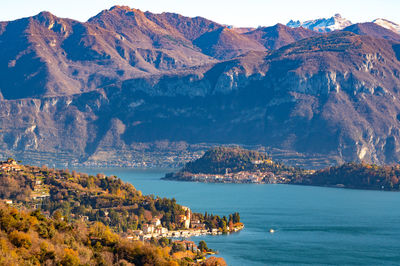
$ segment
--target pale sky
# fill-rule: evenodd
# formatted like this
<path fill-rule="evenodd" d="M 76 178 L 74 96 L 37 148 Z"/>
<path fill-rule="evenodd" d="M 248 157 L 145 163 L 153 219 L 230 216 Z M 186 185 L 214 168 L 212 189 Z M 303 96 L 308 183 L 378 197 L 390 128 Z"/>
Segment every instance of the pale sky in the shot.
<path fill-rule="evenodd" d="M 320 0 L 200 0 L 196 1 L 188 0 L 0 0 L 0 21 L 6 21 L 34 15 L 44 10 L 49 11 L 58 17 L 67 17 L 81 21 L 85 21 L 98 13 L 115 5 L 125 5 L 145 11 L 150 11 L 154 13 L 173 12 L 192 17 L 201 16 L 223 24 L 246 27 L 244 26 L 270 26 L 279 22 L 285 24 L 291 19 L 302 21 L 322 17 L 330 17 L 337 13 L 350 20 L 354 23 L 370 21 L 377 18 L 385 18 L 400 24 L 400 0 L 332 0 L 328 1 Z"/>

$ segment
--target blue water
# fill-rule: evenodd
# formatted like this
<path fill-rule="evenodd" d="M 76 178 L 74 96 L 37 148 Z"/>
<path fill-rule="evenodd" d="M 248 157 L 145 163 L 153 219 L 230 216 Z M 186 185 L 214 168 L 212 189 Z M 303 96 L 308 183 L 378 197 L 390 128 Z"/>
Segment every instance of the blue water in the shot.
<path fill-rule="evenodd" d="M 209 236 L 192 238 L 197 242 L 204 239 L 210 248 L 216 249 L 229 265 L 291 265 L 295 264 L 314 265 L 400 265 L 400 193 L 297 186 L 283 185 L 223 184 L 211 184 L 165 181 L 160 180 L 166 171 L 148 170 L 144 171 L 113 169 L 79 169 L 83 172 L 113 174 L 130 183 L 145 194 L 150 194 L 177 199 L 178 203 L 189 207 L 196 212 L 206 212 L 223 215 L 238 211 L 245 226 L 242 232 L 224 236 Z M 268 233 L 271 228 L 277 231 L 273 234 Z"/>

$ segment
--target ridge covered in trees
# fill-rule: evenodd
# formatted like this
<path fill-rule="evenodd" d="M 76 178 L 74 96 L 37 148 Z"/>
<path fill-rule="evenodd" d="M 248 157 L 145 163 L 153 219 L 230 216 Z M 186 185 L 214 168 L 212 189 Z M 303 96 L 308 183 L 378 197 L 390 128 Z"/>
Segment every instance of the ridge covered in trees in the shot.
<path fill-rule="evenodd" d="M 67 266 L 82 265 L 193 265 L 196 255 L 192 253 L 192 259 L 189 253 L 178 249 L 167 239 L 154 240 L 150 242 L 131 241 L 115 233 L 102 223 L 97 222 L 90 226 L 81 221 L 68 222 L 61 216 L 57 214 L 50 218 L 46 217 L 38 210 L 28 212 L 19 210 L 0 202 L 0 265 L 63 265 Z M 212 258 L 201 262 L 199 265 L 226 265 L 222 258 Z"/>
<path fill-rule="evenodd" d="M 295 171 L 295 167 L 290 167 L 280 163 L 274 162 L 266 153 L 244 149 L 239 147 L 215 147 L 205 152 L 203 156 L 195 161 L 189 162 L 183 167 L 182 172 L 188 172 L 196 174 L 200 173 L 207 174 L 224 174 L 227 172 L 233 173 L 243 171 L 271 171 L 275 172 L 286 171 Z"/>
<path fill-rule="evenodd" d="M 379 166 L 374 164 L 360 163 L 353 163 L 346 163 L 342 165 L 329 167 L 318 171 L 310 175 L 307 175 L 299 179 L 293 180 L 293 183 L 297 184 L 321 186 L 331 186 L 351 188 L 396 191 L 400 191 L 400 186 L 399 182 L 400 176 L 400 165 L 384 166 Z"/>
<path fill-rule="evenodd" d="M 255 151 L 248 150 L 237 147 L 217 147 L 209 150 L 200 158 L 194 161 L 188 163 L 179 171 L 175 173 L 170 173 L 165 176 L 165 179 L 186 181 L 207 182 L 238 183 L 270 183 L 293 184 L 319 186 L 330 186 L 347 188 L 379 190 L 400 191 L 400 165 L 387 165 L 381 166 L 373 164 L 351 162 L 336 166 L 332 166 L 321 170 L 307 170 L 289 166 L 279 163 L 274 162 L 267 154 Z"/>
<path fill-rule="evenodd" d="M 25 166 L 16 164 L 13 169 L 0 170 L 0 198 L 12 200 L 26 207 L 34 207 L 39 208 L 50 215 L 57 211 L 69 219 L 86 219 L 90 221 L 99 221 L 119 232 L 125 232 L 140 229 L 155 218 L 160 219 L 161 225 L 170 230 L 184 229 L 184 225 L 181 219 L 181 215 L 186 215 L 187 209 L 178 204 L 175 199 L 160 198 L 153 195 L 144 195 L 131 184 L 127 183 L 116 177 L 99 174 L 95 176 L 68 170 L 58 170 L 45 167 Z M 211 225 L 201 213 L 193 213 L 201 222 Z"/>
<path fill-rule="evenodd" d="M 200 158 L 188 163 L 179 171 L 175 173 L 169 173 L 163 178 L 171 180 L 192 181 L 219 183 L 288 183 L 292 178 L 301 176 L 305 170 L 295 167 L 287 166 L 281 163 L 274 162 L 266 153 L 248 150 L 238 147 L 216 147 L 209 150 Z"/>
<path fill-rule="evenodd" d="M 99 174 L 95 176 L 73 171 L 52 169 L 45 166 L 40 167 L 21 165 L 11 158 L 0 165 L 0 264 L 5 265 L 31 264 L 68 265 L 109 265 L 113 264 L 154 265 L 193 265 L 197 260 L 204 264 L 213 263 L 224 264 L 223 260 L 216 258 L 203 260 L 206 251 L 199 250 L 193 242 L 183 247 L 160 234 L 156 236 L 150 232 L 151 238 L 140 238 L 135 232 L 145 232 L 151 226 L 173 232 L 188 231 L 188 222 L 194 222 L 203 230 L 223 233 L 227 233 L 242 225 L 238 213 L 230 214 L 229 218 L 211 214 L 192 213 L 189 208 L 177 204 L 175 199 L 160 198 L 153 195 L 144 195 L 131 184 L 123 182 L 118 177 Z"/>

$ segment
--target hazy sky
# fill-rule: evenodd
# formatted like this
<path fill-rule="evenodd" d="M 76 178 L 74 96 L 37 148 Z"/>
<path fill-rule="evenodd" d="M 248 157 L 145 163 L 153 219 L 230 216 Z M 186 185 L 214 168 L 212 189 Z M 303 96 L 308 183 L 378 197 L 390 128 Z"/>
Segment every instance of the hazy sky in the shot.
<path fill-rule="evenodd" d="M 189 0 L 0 0 L 0 21 L 12 20 L 37 14 L 41 11 L 46 10 L 60 17 L 67 17 L 83 21 L 95 15 L 103 9 L 107 9 L 114 5 L 125 5 L 145 11 L 150 11 L 155 13 L 168 12 L 175 12 L 187 16 L 202 16 L 220 23 L 238 26 L 266 26 L 273 25 L 279 22 L 286 24 L 290 19 L 301 20 L 333 16 L 336 12 L 354 22 L 363 22 L 382 17 L 400 24 L 400 0 L 332 0 L 328 1 L 320 0 L 202 0 L 195 1 Z"/>

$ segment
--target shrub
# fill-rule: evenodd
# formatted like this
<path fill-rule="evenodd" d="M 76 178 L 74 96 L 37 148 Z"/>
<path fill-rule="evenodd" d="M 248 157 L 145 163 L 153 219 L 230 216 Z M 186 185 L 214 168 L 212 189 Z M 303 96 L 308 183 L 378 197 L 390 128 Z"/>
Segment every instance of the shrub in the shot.
<path fill-rule="evenodd" d="M 71 249 L 67 248 L 65 249 L 64 250 L 64 255 L 61 261 L 60 262 L 61 265 L 66 266 L 70 266 L 79 265 L 80 263 L 79 257 L 77 252 Z"/>
<path fill-rule="evenodd" d="M 22 232 L 16 231 L 14 231 L 9 234 L 9 239 L 13 245 L 14 243 L 14 245 L 19 248 L 21 247 L 29 249 L 32 244 L 31 237 L 27 234 Z"/>

